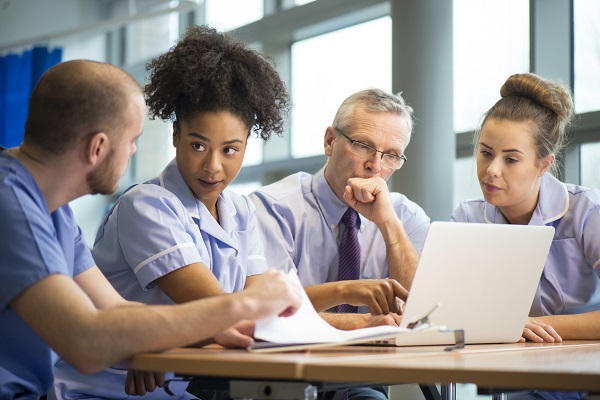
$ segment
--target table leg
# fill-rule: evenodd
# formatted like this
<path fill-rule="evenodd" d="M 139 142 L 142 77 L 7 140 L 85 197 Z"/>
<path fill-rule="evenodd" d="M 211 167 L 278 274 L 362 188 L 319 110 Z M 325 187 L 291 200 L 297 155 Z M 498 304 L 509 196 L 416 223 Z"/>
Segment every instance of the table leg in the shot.
<path fill-rule="evenodd" d="M 442 400 L 456 400 L 456 384 L 454 383 L 449 383 L 445 384 L 441 384 L 441 394 Z"/>

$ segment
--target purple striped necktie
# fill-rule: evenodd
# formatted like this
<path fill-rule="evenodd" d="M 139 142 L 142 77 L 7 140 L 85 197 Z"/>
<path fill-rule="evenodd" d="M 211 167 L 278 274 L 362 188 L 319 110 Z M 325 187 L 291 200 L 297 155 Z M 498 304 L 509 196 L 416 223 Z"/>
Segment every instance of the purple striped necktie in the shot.
<path fill-rule="evenodd" d="M 338 281 L 347 280 L 356 280 L 360 279 L 360 247 L 357 234 L 357 226 L 358 214 L 353 208 L 348 208 L 341 220 L 345 224 L 345 228 L 341 238 L 339 250 L 339 262 Z M 337 311 L 341 313 L 356 313 L 359 307 L 345 304 L 338 305 Z"/>

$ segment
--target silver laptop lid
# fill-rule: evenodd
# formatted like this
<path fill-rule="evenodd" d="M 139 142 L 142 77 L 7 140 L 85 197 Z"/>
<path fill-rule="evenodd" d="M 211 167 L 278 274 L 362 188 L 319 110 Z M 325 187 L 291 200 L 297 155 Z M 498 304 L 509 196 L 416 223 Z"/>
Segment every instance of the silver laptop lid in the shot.
<path fill-rule="evenodd" d="M 435 324 L 464 329 L 466 343 L 505 343 L 519 341 L 532 303 L 554 234 L 554 227 L 538 226 L 444 222 L 436 221 L 432 223 L 429 229 L 401 322 L 401 328 L 421 318 L 440 304 L 430 316 L 430 321 Z"/>

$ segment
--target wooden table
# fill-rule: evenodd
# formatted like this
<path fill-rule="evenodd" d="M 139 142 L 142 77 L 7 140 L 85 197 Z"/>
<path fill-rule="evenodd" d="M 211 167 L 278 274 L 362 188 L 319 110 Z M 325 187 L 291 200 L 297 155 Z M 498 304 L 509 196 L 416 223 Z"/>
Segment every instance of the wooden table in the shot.
<path fill-rule="evenodd" d="M 413 383 L 432 384 L 474 383 L 480 387 L 510 389 L 575 390 L 581 391 L 600 392 L 600 341 L 568 341 L 561 344 L 541 344 L 527 343 L 484 345 L 467 345 L 465 349 L 443 352 L 444 346 L 395 347 L 346 346 L 300 352 L 257 354 L 241 350 L 230 350 L 214 347 L 199 349 L 175 349 L 167 352 L 139 354 L 132 359 L 130 368 L 158 371 L 172 371 L 178 374 L 206 379 L 226 379 L 231 385 L 232 395 L 237 394 L 243 397 L 264 398 L 299 398 L 298 393 L 306 392 L 307 387 L 321 388 L 325 385 L 361 385 Z M 294 385 L 292 390 L 285 394 L 286 384 Z M 236 386 L 241 392 L 233 390 Z"/>

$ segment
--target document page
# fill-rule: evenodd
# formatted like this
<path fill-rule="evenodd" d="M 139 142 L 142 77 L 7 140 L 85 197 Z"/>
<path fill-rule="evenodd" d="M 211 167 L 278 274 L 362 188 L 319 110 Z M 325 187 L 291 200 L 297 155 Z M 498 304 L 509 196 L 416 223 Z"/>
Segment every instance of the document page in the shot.
<path fill-rule="evenodd" d="M 289 317 L 282 317 L 274 316 L 256 321 L 255 338 L 261 340 L 279 344 L 320 343 L 340 343 L 358 339 L 410 332 L 413 330 L 396 326 L 381 326 L 364 328 L 347 331 L 337 329 L 321 318 L 314 308 L 304 289 L 303 292 L 303 300 L 300 309 L 293 315 Z M 293 280 L 296 285 L 302 286 L 295 270 L 289 272 L 289 279 Z"/>

